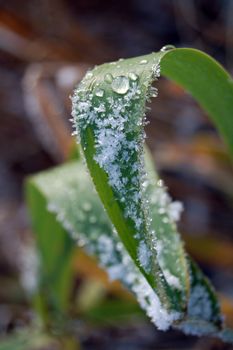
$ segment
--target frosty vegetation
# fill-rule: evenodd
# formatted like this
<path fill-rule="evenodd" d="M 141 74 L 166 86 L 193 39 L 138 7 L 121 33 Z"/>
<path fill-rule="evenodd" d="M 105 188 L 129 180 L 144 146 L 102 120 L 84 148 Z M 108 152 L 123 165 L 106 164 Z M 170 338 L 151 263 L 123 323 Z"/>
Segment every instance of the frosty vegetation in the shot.
<path fill-rule="evenodd" d="M 141 306 L 159 329 L 166 330 L 180 315 L 176 312 L 169 313 L 163 306 L 158 297 L 145 278 L 133 262 L 112 226 L 106 214 L 102 209 L 102 205 L 97 195 L 94 191 L 89 178 L 83 168 L 75 163 L 52 172 L 45 177 L 37 176 L 37 184 L 42 189 L 49 201 L 48 210 L 56 215 L 57 219 L 67 230 L 79 246 L 86 250 L 87 253 L 97 258 L 101 267 L 107 271 L 111 280 L 119 280 L 130 290 L 136 295 Z M 66 180 L 66 188 L 62 191 L 64 177 Z M 85 201 L 77 201 L 77 198 L 85 198 Z M 45 180 L 46 186 L 43 185 Z"/>
<path fill-rule="evenodd" d="M 74 131 L 81 148 L 85 165 L 77 160 L 35 176 L 32 180 L 32 184 L 46 200 L 48 208 L 80 247 L 96 258 L 99 263 L 108 273 L 111 280 L 120 280 L 136 297 L 141 306 L 158 329 L 165 330 L 172 326 L 190 334 L 201 335 L 207 334 L 217 336 L 233 343 L 233 332 L 224 328 L 220 308 L 214 288 L 185 251 L 176 224 L 183 209 L 181 203 L 172 201 L 162 180 L 157 176 L 149 154 L 144 148 L 145 139 L 144 126 L 147 122 L 145 117 L 146 105 L 152 97 L 156 97 L 158 92 L 151 84 L 159 78 L 161 61 L 171 49 L 172 54 L 167 62 L 168 68 L 172 68 L 168 77 L 179 81 L 179 68 L 183 73 L 190 69 L 192 60 L 196 60 L 204 70 L 208 68 L 219 78 L 220 74 L 227 92 L 229 87 L 224 73 L 218 71 L 222 69 L 204 54 L 192 49 L 174 49 L 168 45 L 157 53 L 101 65 L 88 72 L 73 94 L 72 101 L 72 119 Z M 193 95 L 197 96 L 196 86 L 184 73 L 181 79 L 184 87 L 188 86 Z M 216 108 L 212 111 L 212 99 L 207 96 L 207 103 L 211 104 L 209 111 L 214 121 Z M 205 107 L 202 98 L 198 98 L 200 103 Z"/>
<path fill-rule="evenodd" d="M 150 167 L 146 170 L 144 147 L 145 136 L 144 127 L 146 123 L 145 111 L 146 102 L 157 95 L 157 89 L 150 85 L 160 76 L 160 54 L 149 60 L 145 57 L 131 63 L 126 63 L 122 60 L 98 67 L 88 72 L 72 97 L 73 108 L 72 113 L 72 120 L 79 142 L 82 146 L 84 157 L 98 192 L 101 193 L 97 172 L 99 168 L 92 169 L 92 164 L 96 163 L 107 176 L 106 184 L 113 192 L 115 201 L 123 214 L 123 221 L 132 228 L 129 232 L 123 232 L 116 218 L 115 222 L 108 204 L 104 203 L 105 207 L 111 218 L 114 229 L 106 236 L 102 231 L 94 245 L 90 247 L 90 236 L 88 240 L 88 249 L 94 249 L 93 254 L 97 254 L 101 265 L 105 267 L 109 273 L 111 279 L 118 278 L 135 293 L 140 304 L 159 329 L 165 330 L 176 321 L 183 318 L 188 296 L 189 269 L 180 237 L 177 231 L 175 223 L 179 218 L 182 207 L 181 203 L 171 201 L 161 180 L 156 177 L 154 170 Z M 128 235 L 132 243 L 130 247 L 124 237 Z M 117 234 L 121 237 L 123 244 L 119 241 Z"/>

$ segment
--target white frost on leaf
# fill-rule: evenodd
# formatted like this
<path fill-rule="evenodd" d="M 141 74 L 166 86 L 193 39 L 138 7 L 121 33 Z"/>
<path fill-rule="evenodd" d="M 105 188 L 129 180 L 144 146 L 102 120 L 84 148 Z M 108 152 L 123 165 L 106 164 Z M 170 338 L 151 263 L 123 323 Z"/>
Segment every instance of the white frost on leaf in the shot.
<path fill-rule="evenodd" d="M 91 80 L 88 74 L 84 79 L 83 82 L 76 90 L 72 99 L 73 106 L 72 113 L 75 129 L 77 129 L 79 138 L 81 141 L 82 134 L 87 127 L 91 126 L 95 136 L 95 154 L 94 159 L 107 174 L 109 179 L 109 183 L 112 187 L 120 203 L 127 203 L 124 210 L 126 218 L 130 218 L 135 224 L 135 237 L 144 240 L 145 222 L 143 192 L 142 184 L 144 177 L 143 145 L 145 137 L 143 126 L 145 122 L 144 117 L 143 118 L 146 99 L 156 94 L 157 90 L 153 87 L 144 97 L 141 97 L 140 83 L 137 74 L 130 71 L 128 75 L 124 75 L 120 74 L 115 76 L 105 75 L 105 82 L 110 90 L 106 90 L 106 97 L 99 93 L 99 88 L 92 87 L 88 90 L 85 85 Z M 154 80 L 158 78 L 159 72 L 158 64 L 153 66 L 151 74 Z"/>
<path fill-rule="evenodd" d="M 144 267 L 145 271 L 148 271 L 150 268 L 151 258 L 152 254 L 145 243 L 146 242 L 142 242 L 144 241 L 140 242 L 138 249 L 138 259 L 142 267 Z"/>
<path fill-rule="evenodd" d="M 168 209 L 168 215 L 171 221 L 172 221 L 176 222 L 180 220 L 181 213 L 183 212 L 183 204 L 179 201 L 174 201 L 170 203 L 169 202 Z"/>
<path fill-rule="evenodd" d="M 210 321 L 213 315 L 212 314 L 212 305 L 209 294 L 207 293 L 206 288 L 200 284 L 198 284 L 191 289 L 191 293 L 188 305 L 188 310 L 189 316 L 190 318 L 203 319 L 207 321 Z"/>
<path fill-rule="evenodd" d="M 169 285 L 174 287 L 176 289 L 181 290 L 182 288 L 180 284 L 180 282 L 178 278 L 174 275 L 172 275 L 168 269 L 163 269 L 163 273 L 166 280 Z"/>
<path fill-rule="evenodd" d="M 89 223 L 88 230 L 84 233 L 86 218 L 90 213 L 85 210 L 86 206 L 82 204 L 82 201 L 77 201 L 77 197 L 82 198 L 84 193 L 87 197 L 87 189 L 90 185 L 89 179 L 83 177 L 83 173 L 79 171 L 77 175 L 78 179 L 75 179 L 76 183 L 82 183 L 81 187 L 77 189 L 78 194 L 73 189 L 74 184 L 73 181 L 67 182 L 65 191 L 59 191 L 63 182 L 58 180 L 73 172 L 69 167 L 66 174 L 63 169 L 62 177 L 58 175 L 55 181 L 53 176 L 51 176 L 52 186 L 45 186 L 48 192 L 47 195 L 50 199 L 48 210 L 54 213 L 61 224 L 66 227 L 72 238 L 76 240 L 77 244 L 85 250 L 89 254 L 96 257 L 101 267 L 108 272 L 110 280 L 118 279 L 131 291 L 136 295 L 138 301 L 157 328 L 161 330 L 167 330 L 175 320 L 179 319 L 181 315 L 175 311 L 167 311 L 160 301 L 160 299 L 136 266 L 120 240 L 117 234 L 112 228 L 105 213 L 102 209 L 98 197 L 90 190 L 90 197 L 92 201 L 92 211 L 95 208 L 100 208 L 100 212 L 94 214 L 98 217 L 98 223 Z M 107 233 L 104 233 L 104 226 Z"/>
<path fill-rule="evenodd" d="M 160 71 L 159 64 L 153 64 L 145 82 L 141 84 L 139 77 L 133 72 L 125 74 L 115 72 L 111 77 L 106 75 L 103 83 L 101 74 L 95 78 L 95 68 L 93 72 L 93 79 L 86 77 L 76 90 L 72 99 L 72 113 L 74 125 L 78 132 L 78 138 L 82 145 L 84 151 L 87 146 L 84 135 L 89 126 L 94 136 L 94 161 L 104 170 L 108 177 L 108 181 L 114 193 L 115 198 L 119 203 L 126 219 L 130 219 L 134 226 L 134 236 L 137 248 L 137 260 L 144 271 L 149 274 L 154 271 L 159 269 L 156 257 L 157 253 L 157 233 L 152 226 L 152 214 L 149 206 L 156 204 L 160 210 L 165 210 L 163 221 L 169 224 L 174 220 L 178 219 L 180 207 L 172 203 L 164 188 L 159 185 L 155 187 L 154 196 L 148 196 L 147 189 L 147 175 L 145 171 L 144 149 L 145 133 L 142 127 L 146 124 L 145 115 L 145 102 L 158 95 L 157 89 L 151 86 L 152 81 L 158 78 Z M 181 315 L 172 313 L 172 317 L 168 316 L 168 311 L 162 307 L 158 297 L 151 288 L 146 279 L 137 271 L 137 279 L 130 285 L 130 289 L 136 293 L 142 306 L 160 329 L 165 329 Z M 121 276 L 121 268 L 113 259 L 106 264 L 107 255 L 102 254 L 99 247 L 100 262 L 110 272 L 110 278 Z M 164 268 L 166 272 L 165 278 L 170 286 L 180 290 L 181 286 L 179 279 L 169 271 L 169 267 L 165 264 Z M 99 93 L 100 86 L 106 87 L 103 93 Z M 125 266 L 122 273 L 127 276 L 127 270 Z M 161 327 L 160 318 L 166 320 Z M 161 272 L 158 277 L 164 280 Z M 144 287 L 147 282 L 148 288 Z M 145 294 L 141 294 L 143 289 Z M 152 310 L 156 305 L 156 310 Z M 161 316 L 166 313 L 166 317 Z M 164 255 L 163 251 L 160 255 Z"/>

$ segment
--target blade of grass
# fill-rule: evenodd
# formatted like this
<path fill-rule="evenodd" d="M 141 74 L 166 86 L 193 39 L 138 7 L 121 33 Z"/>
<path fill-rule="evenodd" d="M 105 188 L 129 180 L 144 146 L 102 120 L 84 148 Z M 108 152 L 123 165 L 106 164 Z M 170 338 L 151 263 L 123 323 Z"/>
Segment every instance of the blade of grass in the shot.
<path fill-rule="evenodd" d="M 152 176 L 148 182 L 144 173 L 143 147 L 144 133 L 143 133 L 145 102 L 157 92 L 151 88 L 152 81 L 157 79 L 160 59 L 166 53 L 160 52 L 154 54 L 103 65 L 88 73 L 76 91 L 73 100 L 73 115 L 88 168 L 98 193 L 116 230 L 134 262 L 158 296 L 167 312 L 175 318 L 182 318 L 182 314 L 186 307 L 189 283 L 186 263 L 182 244 L 174 224 L 170 219 L 166 209 L 170 201 L 157 178 Z M 155 207 L 154 213 L 162 210 L 164 215 L 160 215 L 160 225 L 156 225 L 159 220 L 152 220 L 149 204 Z M 170 247 L 174 248 L 169 256 L 170 263 L 166 263 L 168 256 L 165 249 L 161 249 L 162 241 L 166 244 L 170 241 Z M 153 186 L 155 188 L 153 195 L 149 195 Z M 162 232 L 158 232 L 158 226 Z"/>
<path fill-rule="evenodd" d="M 47 210 L 48 203 L 38 187 L 29 178 L 26 184 L 26 197 L 32 223 L 33 230 L 36 236 L 36 242 L 39 260 L 38 283 L 38 287 L 34 294 L 34 300 L 36 309 L 42 318 L 45 325 L 49 327 L 56 322 L 58 327 L 66 318 L 69 307 L 69 301 L 72 285 L 72 259 L 74 251 L 74 242 L 63 227 L 57 222 L 56 217 Z"/>
<path fill-rule="evenodd" d="M 230 151 L 233 155 L 233 82 L 232 78 L 224 69 L 221 65 L 208 55 L 198 50 L 185 48 L 167 51 L 161 60 L 161 74 L 177 83 L 190 93 L 199 103 L 208 114 L 219 131 Z"/>

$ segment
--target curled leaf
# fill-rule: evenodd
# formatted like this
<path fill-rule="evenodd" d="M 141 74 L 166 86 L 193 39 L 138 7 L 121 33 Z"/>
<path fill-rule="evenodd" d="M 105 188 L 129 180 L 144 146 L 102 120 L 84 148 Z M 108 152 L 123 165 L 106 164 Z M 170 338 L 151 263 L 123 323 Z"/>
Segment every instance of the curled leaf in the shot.
<path fill-rule="evenodd" d="M 152 82 L 158 78 L 160 69 L 159 63 L 164 51 L 159 53 L 115 62 L 97 67 L 92 71 L 88 72 L 73 96 L 73 118 L 86 162 L 96 188 L 110 219 L 136 266 L 141 272 L 173 321 L 182 318 L 186 307 L 189 283 L 186 262 L 182 245 L 174 223 L 170 218 L 168 208 L 170 204 L 170 200 L 159 180 L 152 174 L 149 178 L 145 168 L 144 145 L 145 135 L 144 131 L 146 102 L 152 97 L 157 95 L 157 90 L 152 86 Z"/>

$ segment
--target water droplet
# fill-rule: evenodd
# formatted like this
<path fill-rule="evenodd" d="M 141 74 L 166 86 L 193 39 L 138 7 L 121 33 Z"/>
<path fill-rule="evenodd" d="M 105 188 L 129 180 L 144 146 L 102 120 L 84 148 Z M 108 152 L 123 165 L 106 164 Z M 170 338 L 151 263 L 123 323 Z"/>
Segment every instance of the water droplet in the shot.
<path fill-rule="evenodd" d="M 123 76 L 119 76 L 115 78 L 114 79 L 111 84 L 113 91 L 119 94 L 125 94 L 129 89 L 129 81 L 127 77 Z"/>
<path fill-rule="evenodd" d="M 145 59 L 144 59 L 140 61 L 140 64 L 146 64 L 148 61 Z"/>
<path fill-rule="evenodd" d="M 129 78 L 134 81 L 136 81 L 138 78 L 137 74 L 136 74 L 132 72 L 129 73 Z"/>
<path fill-rule="evenodd" d="M 164 46 L 159 50 L 163 52 L 168 51 L 172 49 L 175 49 L 175 46 L 173 45 L 166 45 Z"/>
<path fill-rule="evenodd" d="M 95 91 L 95 95 L 99 97 L 103 97 L 104 93 L 104 90 L 100 89 L 98 89 Z"/>
<path fill-rule="evenodd" d="M 109 73 L 108 72 L 105 76 L 104 80 L 106 81 L 104 82 L 111 83 L 112 83 L 113 78 L 111 74 Z"/>

